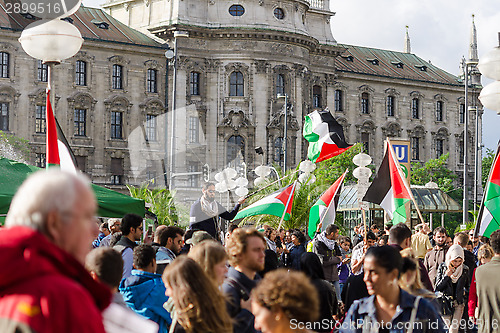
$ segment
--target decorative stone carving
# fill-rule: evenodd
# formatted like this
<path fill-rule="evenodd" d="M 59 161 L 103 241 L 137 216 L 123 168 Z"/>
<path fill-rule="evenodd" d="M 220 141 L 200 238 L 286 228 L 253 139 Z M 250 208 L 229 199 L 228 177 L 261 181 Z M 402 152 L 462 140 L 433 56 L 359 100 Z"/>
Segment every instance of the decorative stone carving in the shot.
<path fill-rule="evenodd" d="M 14 102 L 14 104 L 17 104 L 19 97 L 21 94 L 14 89 L 13 87 L 7 85 L 4 85 L 0 86 L 0 101 L 5 102 Z"/>
<path fill-rule="evenodd" d="M 227 127 L 231 128 L 235 131 L 237 131 L 241 128 L 254 127 L 249 118 L 247 117 L 246 116 L 242 110 L 231 110 L 223 119 L 219 124 L 218 127 Z"/>
<path fill-rule="evenodd" d="M 267 61 L 263 60 L 255 60 L 254 63 L 255 69 L 257 74 L 265 74 L 267 73 L 270 66 L 270 65 Z"/>
<path fill-rule="evenodd" d="M 391 122 L 386 125 L 382 127 L 383 136 L 386 137 L 401 137 L 401 127 L 399 124 Z"/>
<path fill-rule="evenodd" d="M 270 48 L 271 48 L 271 51 L 275 54 L 292 55 L 293 55 L 294 52 L 293 47 L 287 44 L 281 43 L 273 43 Z"/>

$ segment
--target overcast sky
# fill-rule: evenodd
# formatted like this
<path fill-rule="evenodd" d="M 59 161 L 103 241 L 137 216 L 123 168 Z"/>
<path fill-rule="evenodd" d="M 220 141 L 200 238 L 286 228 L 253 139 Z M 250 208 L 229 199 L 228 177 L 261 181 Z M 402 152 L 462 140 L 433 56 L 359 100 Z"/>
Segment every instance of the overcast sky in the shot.
<path fill-rule="evenodd" d="M 471 15 L 475 13 L 475 20 L 478 36 L 478 49 L 480 58 L 498 44 L 498 32 L 500 32 L 500 0 L 404 0 L 330 0 L 331 10 L 337 13 L 331 21 L 334 38 L 340 43 L 371 47 L 399 51 L 403 51 L 405 31 L 405 25 L 409 26 L 412 53 L 430 61 L 437 66 L 455 75 L 459 75 L 459 64 L 462 56 L 468 56 L 468 51 L 472 19 Z M 500 116 L 490 110 L 485 110 L 483 121 L 483 143 L 487 148 L 495 149 L 500 136 L 498 129 L 500 122 Z M 85 6 L 98 7 L 105 0 L 82 0 Z M 489 83 L 483 79 L 483 85 Z"/>

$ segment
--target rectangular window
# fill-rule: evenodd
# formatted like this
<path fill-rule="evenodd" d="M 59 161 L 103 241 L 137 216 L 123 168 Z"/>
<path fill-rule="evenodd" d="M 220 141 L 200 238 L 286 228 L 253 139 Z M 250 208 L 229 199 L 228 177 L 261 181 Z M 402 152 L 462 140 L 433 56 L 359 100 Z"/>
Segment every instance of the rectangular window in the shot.
<path fill-rule="evenodd" d="M 154 186 L 154 185 L 156 181 L 156 172 L 155 165 L 154 161 L 150 160 L 148 160 L 146 164 L 146 181 L 150 184 Z"/>
<path fill-rule="evenodd" d="M 44 153 L 36 153 L 35 156 L 35 165 L 40 168 L 45 168 L 46 166 L 46 154 Z"/>
<path fill-rule="evenodd" d="M 285 79 L 283 74 L 277 74 L 276 79 L 276 96 L 285 95 Z"/>
<path fill-rule="evenodd" d="M 79 170 L 83 172 L 86 172 L 86 163 L 87 157 L 85 156 L 75 156 L 76 161 L 76 165 Z"/>
<path fill-rule="evenodd" d="M 74 135 L 77 136 L 86 136 L 86 109 L 75 109 L 74 112 L 74 131 L 75 129 Z"/>
<path fill-rule="evenodd" d="M 111 111 L 111 138 L 114 139 L 122 139 L 122 133 L 123 121 L 122 116 L 123 118 L 123 113 L 121 112 L 117 112 L 113 111 L 112 113 Z"/>
<path fill-rule="evenodd" d="M 420 158 L 419 151 L 420 153 L 420 138 L 418 137 L 412 137 L 411 140 L 411 144 L 412 160 L 418 161 Z"/>
<path fill-rule="evenodd" d="M 149 141 L 156 141 L 157 139 L 157 124 L 156 115 L 147 114 L 146 117 L 146 140 Z"/>
<path fill-rule="evenodd" d="M 334 101 L 334 105 L 335 111 L 343 112 L 343 91 L 341 90 L 335 90 Z"/>
<path fill-rule="evenodd" d="M 199 179 L 199 175 L 197 174 L 195 175 L 189 175 L 188 182 L 188 186 L 192 188 L 197 188 L 200 186 L 198 185 Z M 198 163 L 189 163 L 188 166 L 188 172 L 199 172 L 199 168 Z"/>
<path fill-rule="evenodd" d="M 112 68 L 113 69 L 112 78 L 112 88 L 115 89 L 123 89 L 123 66 L 115 64 L 114 64 Z"/>
<path fill-rule="evenodd" d="M 5 131 L 9 131 L 9 104 L 7 103 L 0 103 L 0 130 Z"/>
<path fill-rule="evenodd" d="M 49 81 L 48 80 L 48 66 L 45 64 L 44 64 L 42 60 L 38 60 L 37 63 L 37 75 L 38 81 L 45 82 Z"/>
<path fill-rule="evenodd" d="M 364 114 L 369 114 L 369 94 L 367 93 L 362 93 L 361 98 L 361 113 Z"/>
<path fill-rule="evenodd" d="M 460 104 L 459 107 L 459 123 L 462 124 L 464 123 L 465 115 L 465 104 Z"/>
<path fill-rule="evenodd" d="M 230 96 L 244 96 L 244 78 L 242 73 L 240 72 L 232 72 L 230 76 Z"/>
<path fill-rule="evenodd" d="M 322 94 L 321 87 L 319 86 L 313 86 L 313 107 L 316 108 L 321 108 L 322 106 Z"/>
<path fill-rule="evenodd" d="M 46 107 L 43 105 L 37 105 L 36 108 L 35 129 L 35 133 L 46 133 Z"/>
<path fill-rule="evenodd" d="M 464 162 L 464 146 L 463 141 L 462 139 L 459 143 L 458 161 L 458 164 L 463 164 Z"/>
<path fill-rule="evenodd" d="M 200 73 L 196 72 L 191 72 L 190 75 L 190 94 L 192 95 L 196 95 L 196 96 L 200 95 Z"/>
<path fill-rule="evenodd" d="M 0 52 L 0 77 L 3 78 L 8 78 L 9 76 L 9 57 L 10 57 L 9 53 L 5 52 Z"/>
<path fill-rule="evenodd" d="M 121 158 L 111 158 L 111 184 L 115 185 L 119 185 L 123 183 L 123 177 L 124 173 L 123 166 L 123 159 Z"/>
<path fill-rule="evenodd" d="M 394 96 L 387 96 L 386 100 L 386 104 L 387 116 L 392 117 L 395 115 L 394 112 Z"/>
<path fill-rule="evenodd" d="M 442 139 L 437 139 L 436 142 L 436 158 L 438 158 L 443 155 L 444 151 L 444 140 Z"/>
<path fill-rule="evenodd" d="M 436 104 L 436 121 L 443 121 L 443 102 L 441 101 L 437 101 Z"/>
<path fill-rule="evenodd" d="M 370 137 L 369 133 L 361 133 L 361 141 L 363 145 L 364 151 L 364 153 L 368 154 L 370 153 L 369 146 L 370 146 L 369 143 Z"/>
<path fill-rule="evenodd" d="M 157 85 L 157 70 L 153 69 L 148 69 L 147 72 L 147 92 L 152 93 L 156 93 L 158 92 Z"/>
<path fill-rule="evenodd" d="M 77 60 L 75 66 L 75 84 L 81 86 L 86 86 L 87 84 L 86 80 L 87 70 L 87 64 L 85 61 Z"/>
<path fill-rule="evenodd" d="M 419 119 L 419 99 L 417 98 L 413 98 L 411 104 L 411 110 L 412 118 L 415 119 Z"/>
<path fill-rule="evenodd" d="M 192 143 L 197 143 L 199 142 L 199 138 L 198 133 L 199 132 L 198 125 L 198 118 L 196 117 L 189 117 L 189 142 Z"/>

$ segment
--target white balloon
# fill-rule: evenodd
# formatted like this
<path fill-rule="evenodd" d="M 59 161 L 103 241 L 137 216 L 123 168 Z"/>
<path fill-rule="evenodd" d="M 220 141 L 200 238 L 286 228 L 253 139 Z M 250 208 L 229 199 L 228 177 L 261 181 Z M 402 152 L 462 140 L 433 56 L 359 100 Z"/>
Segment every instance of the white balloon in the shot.
<path fill-rule="evenodd" d="M 229 168 L 231 167 L 227 168 L 222 171 L 224 174 L 224 175 L 228 180 L 236 177 L 237 175 L 237 171 L 233 168 Z"/>
<path fill-rule="evenodd" d="M 233 179 L 228 179 L 227 186 L 228 189 L 232 190 L 237 187 L 236 181 L 232 180 Z"/>
<path fill-rule="evenodd" d="M 307 184 L 313 184 L 316 180 L 316 179 L 315 175 L 311 175 L 309 180 Z"/>
<path fill-rule="evenodd" d="M 222 172 L 218 172 L 214 177 L 216 181 L 220 182 L 224 181 L 224 174 Z"/>
<path fill-rule="evenodd" d="M 353 176 L 358 179 L 367 179 L 371 176 L 372 172 L 371 169 L 368 168 L 363 166 L 362 166 L 355 168 L 353 171 Z"/>
<path fill-rule="evenodd" d="M 256 168 L 254 171 L 257 175 L 261 177 L 265 177 L 269 175 L 271 172 L 271 167 L 262 165 L 257 167 Z"/>
<path fill-rule="evenodd" d="M 235 192 L 238 196 L 242 197 L 248 194 L 249 191 L 248 190 L 246 187 L 238 187 Z"/>
<path fill-rule="evenodd" d="M 316 165 L 312 162 L 309 160 L 304 160 L 306 161 L 302 161 L 299 165 L 299 170 L 304 172 L 309 173 L 315 170 L 316 169 Z"/>
<path fill-rule="evenodd" d="M 309 176 L 308 174 L 305 173 L 301 174 L 298 178 L 298 179 L 300 183 L 304 183 L 307 179 Z"/>
<path fill-rule="evenodd" d="M 227 191 L 227 187 L 225 183 L 219 183 L 215 184 L 215 190 L 220 193 L 226 192 Z"/>
<path fill-rule="evenodd" d="M 237 186 L 242 187 L 244 187 L 248 185 L 248 181 L 247 179 L 243 177 L 240 177 L 236 179 L 236 182 Z"/>
<path fill-rule="evenodd" d="M 254 180 L 254 186 L 260 187 L 261 186 L 267 183 L 266 179 L 263 177 L 259 177 Z"/>

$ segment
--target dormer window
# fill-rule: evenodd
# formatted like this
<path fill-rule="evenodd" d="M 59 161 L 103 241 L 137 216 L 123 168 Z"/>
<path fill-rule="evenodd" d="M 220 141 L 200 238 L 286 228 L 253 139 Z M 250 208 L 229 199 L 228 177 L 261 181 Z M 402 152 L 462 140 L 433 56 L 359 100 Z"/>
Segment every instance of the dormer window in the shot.
<path fill-rule="evenodd" d="M 392 64 L 398 68 L 403 68 L 404 66 L 404 64 L 400 61 L 392 61 L 391 64 Z"/>
<path fill-rule="evenodd" d="M 21 17 L 22 16 L 27 19 L 32 20 L 36 19 L 35 18 L 35 16 L 31 14 L 26 12 L 27 13 L 21 13 Z"/>
<path fill-rule="evenodd" d="M 353 62 L 354 59 L 352 55 L 348 55 L 350 56 L 342 56 L 342 59 L 343 57 L 346 61 Z"/>
<path fill-rule="evenodd" d="M 103 29 L 109 29 L 109 24 L 106 22 L 93 19 L 91 22 L 97 26 L 98 28 Z"/>
<path fill-rule="evenodd" d="M 374 58 L 375 59 L 368 59 L 366 60 L 372 64 L 373 65 L 377 65 L 378 67 L 379 63 L 379 60 Z"/>
<path fill-rule="evenodd" d="M 415 67 L 419 69 L 421 71 L 426 72 L 427 70 L 427 66 L 423 65 L 415 65 Z"/>

